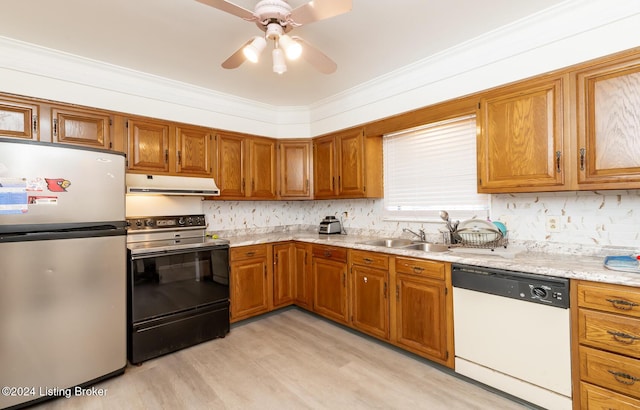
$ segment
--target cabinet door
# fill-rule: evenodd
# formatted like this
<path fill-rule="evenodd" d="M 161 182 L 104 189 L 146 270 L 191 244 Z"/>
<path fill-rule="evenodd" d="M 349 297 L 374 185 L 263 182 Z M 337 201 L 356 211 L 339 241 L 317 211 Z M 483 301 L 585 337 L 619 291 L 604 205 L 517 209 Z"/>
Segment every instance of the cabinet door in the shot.
<path fill-rule="evenodd" d="M 341 197 L 360 197 L 364 196 L 364 136 L 362 130 L 356 130 L 337 137 L 338 153 L 338 195 Z"/>
<path fill-rule="evenodd" d="M 0 100 L 0 136 L 5 137 L 19 138 L 29 140 L 39 141 L 39 130 L 38 123 L 39 109 L 38 105 L 26 103 L 16 102 L 8 100 Z"/>
<path fill-rule="evenodd" d="M 541 190 L 560 190 L 565 182 L 564 152 L 563 87 L 563 77 L 541 82 L 525 82 L 516 88 L 510 87 L 504 92 L 497 92 L 481 100 L 479 120 L 480 126 L 480 134 L 478 138 L 478 192 L 484 193 L 503 192 L 521 192 Z"/>
<path fill-rule="evenodd" d="M 618 183 L 619 188 L 640 188 L 640 60 L 634 60 L 601 66 L 577 74 L 578 106 L 578 181 L 580 189 L 612 188 L 611 183 Z M 603 187 L 597 184 L 608 184 Z"/>
<path fill-rule="evenodd" d="M 129 170 L 143 171 L 165 173 L 169 173 L 169 157 L 170 153 L 169 134 L 169 125 L 166 123 L 141 120 L 130 120 L 127 122 L 129 143 L 128 166 Z"/>
<path fill-rule="evenodd" d="M 221 191 L 221 197 L 245 197 L 245 137 L 219 133 L 217 136 L 217 148 L 218 180 L 216 181 Z"/>
<path fill-rule="evenodd" d="M 336 196 L 335 186 L 336 182 L 335 141 L 334 137 L 316 139 L 313 144 L 314 150 L 313 154 L 314 184 L 314 194 L 315 198 L 327 198 Z"/>
<path fill-rule="evenodd" d="M 445 308 L 445 285 L 443 281 L 421 279 L 403 274 L 398 274 L 396 280 L 396 320 L 397 344 L 427 357 L 436 358 L 440 360 L 447 360 L 447 347 L 446 342 L 447 332 Z"/>
<path fill-rule="evenodd" d="M 249 143 L 250 145 L 250 154 L 249 158 L 251 173 L 251 183 L 250 196 L 253 198 L 268 199 L 275 199 L 276 195 L 276 161 L 275 140 L 258 138 L 252 138 Z"/>
<path fill-rule="evenodd" d="M 212 145 L 213 139 L 211 133 L 206 129 L 181 127 L 176 127 L 176 172 L 180 174 L 185 174 L 208 177 L 212 175 L 213 170 L 212 161 Z"/>
<path fill-rule="evenodd" d="M 352 297 L 351 301 L 352 315 L 352 325 L 356 328 L 364 332 L 387 340 L 389 336 L 389 306 L 387 294 L 388 294 L 388 272 L 363 266 L 354 265 L 352 268 Z"/>
<path fill-rule="evenodd" d="M 110 128 L 112 121 L 110 115 L 98 112 L 82 111 L 77 111 L 53 107 L 51 111 L 52 121 L 51 128 L 54 142 L 108 149 L 112 148 Z"/>
<path fill-rule="evenodd" d="M 315 312 L 328 318 L 345 324 L 348 322 L 347 299 L 347 268 L 346 263 L 322 258 L 313 258 L 314 303 L 313 306 Z"/>
<path fill-rule="evenodd" d="M 302 243 L 295 243 L 295 269 L 294 292 L 294 297 L 296 305 L 306 309 L 312 309 L 313 301 L 313 281 L 310 263 L 309 264 L 310 256 L 309 257 L 310 251 L 307 245 Z"/>
<path fill-rule="evenodd" d="M 230 290 L 231 296 L 231 320 L 234 321 L 263 313 L 268 312 L 269 308 L 269 302 L 268 291 L 269 293 L 267 264 L 265 258 L 253 258 L 239 261 L 233 261 L 230 263 L 231 271 Z"/>
<path fill-rule="evenodd" d="M 309 199 L 311 195 L 310 186 L 310 148 L 311 146 L 309 142 L 279 142 L 280 168 L 279 180 L 280 186 L 280 198 L 287 199 Z"/>
<path fill-rule="evenodd" d="M 294 260 L 294 245 L 291 243 L 273 245 L 273 262 L 274 266 L 273 277 L 273 303 L 274 307 L 279 307 L 288 305 L 293 303 L 295 267 Z"/>

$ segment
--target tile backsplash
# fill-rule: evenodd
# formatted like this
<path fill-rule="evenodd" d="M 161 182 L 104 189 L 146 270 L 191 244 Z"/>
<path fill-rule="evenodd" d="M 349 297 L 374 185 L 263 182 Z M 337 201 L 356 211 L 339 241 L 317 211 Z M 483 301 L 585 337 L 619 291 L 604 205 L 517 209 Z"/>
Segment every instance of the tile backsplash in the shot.
<path fill-rule="evenodd" d="M 525 244 L 529 247 L 551 252 L 590 253 L 603 249 L 629 248 L 640 250 L 640 191 L 626 191 L 570 192 L 519 194 L 491 194 L 491 215 L 493 219 L 503 221 L 508 227 L 511 242 Z M 342 218 L 346 233 L 393 236 L 408 236 L 401 229 L 425 229 L 430 241 L 438 241 L 440 237 L 439 230 L 445 226 L 438 221 L 420 223 L 387 221 L 382 218 L 383 200 L 357 199 L 351 200 L 293 201 L 203 201 L 203 210 L 210 225 L 209 230 L 231 234 L 236 232 L 255 233 L 304 229 L 317 229 L 319 223 L 327 214 Z M 451 212 L 452 219 L 457 219 L 455 212 Z"/>

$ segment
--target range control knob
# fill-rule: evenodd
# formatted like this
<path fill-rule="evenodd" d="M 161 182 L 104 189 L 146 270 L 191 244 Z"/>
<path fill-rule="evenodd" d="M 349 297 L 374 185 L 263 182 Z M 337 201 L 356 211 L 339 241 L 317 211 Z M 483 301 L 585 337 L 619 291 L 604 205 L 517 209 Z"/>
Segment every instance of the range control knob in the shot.
<path fill-rule="evenodd" d="M 182 217 L 181 216 L 178 220 L 178 225 L 185 225 L 185 219 Z"/>
<path fill-rule="evenodd" d="M 548 295 L 547 291 L 544 288 L 540 287 L 533 287 L 532 286 L 531 291 L 532 296 L 541 299 L 546 299 Z"/>
<path fill-rule="evenodd" d="M 146 220 L 145 221 L 145 225 L 151 227 L 154 225 L 154 220 L 152 219 L 148 219 Z"/>
<path fill-rule="evenodd" d="M 140 221 L 139 219 L 135 221 L 136 228 L 137 227 L 142 227 L 143 223 L 141 219 Z"/>
<path fill-rule="evenodd" d="M 187 225 L 193 225 L 193 221 L 191 217 L 187 217 Z"/>

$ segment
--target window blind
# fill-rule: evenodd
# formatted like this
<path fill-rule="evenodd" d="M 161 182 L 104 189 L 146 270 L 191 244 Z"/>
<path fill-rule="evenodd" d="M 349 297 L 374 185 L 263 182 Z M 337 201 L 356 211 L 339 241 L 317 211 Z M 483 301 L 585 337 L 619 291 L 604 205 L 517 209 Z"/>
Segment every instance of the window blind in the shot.
<path fill-rule="evenodd" d="M 487 215 L 489 196 L 477 193 L 476 148 L 476 123 L 475 114 L 434 123 L 385 135 L 383 139 L 384 159 L 384 219 L 422 221 L 437 218 L 439 210 L 456 211 L 452 213 L 456 218 Z"/>

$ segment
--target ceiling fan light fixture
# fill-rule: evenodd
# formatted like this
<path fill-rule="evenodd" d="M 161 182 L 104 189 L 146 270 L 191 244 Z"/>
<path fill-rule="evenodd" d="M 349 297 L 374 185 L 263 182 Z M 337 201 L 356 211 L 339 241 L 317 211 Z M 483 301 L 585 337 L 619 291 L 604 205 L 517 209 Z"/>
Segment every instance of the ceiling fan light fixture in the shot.
<path fill-rule="evenodd" d="M 266 41 L 264 37 L 255 36 L 252 42 L 248 45 L 244 47 L 243 52 L 244 56 L 251 62 L 256 63 L 259 59 L 260 55 L 266 46 Z"/>
<path fill-rule="evenodd" d="M 273 71 L 278 74 L 282 74 L 287 71 L 287 67 L 282 49 L 275 47 L 272 52 L 273 64 Z"/>
<path fill-rule="evenodd" d="M 286 55 L 288 59 L 293 60 L 299 58 L 302 53 L 302 45 L 294 40 L 286 34 L 282 34 L 279 39 L 280 44 L 284 50 Z"/>

